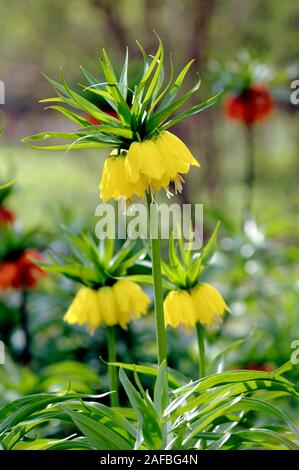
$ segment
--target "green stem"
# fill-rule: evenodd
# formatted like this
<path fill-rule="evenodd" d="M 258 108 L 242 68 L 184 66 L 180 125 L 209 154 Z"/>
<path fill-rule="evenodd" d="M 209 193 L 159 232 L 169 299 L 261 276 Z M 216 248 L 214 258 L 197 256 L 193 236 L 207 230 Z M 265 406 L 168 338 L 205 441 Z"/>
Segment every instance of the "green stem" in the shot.
<path fill-rule="evenodd" d="M 21 326 L 23 330 L 25 343 L 24 348 L 22 352 L 22 362 L 26 364 L 30 363 L 32 359 L 31 344 L 31 337 L 29 328 L 28 307 L 28 291 L 24 290 L 21 294 L 20 315 L 21 316 L 20 320 Z"/>
<path fill-rule="evenodd" d="M 201 324 L 198 321 L 196 324 L 197 335 L 198 347 L 198 351 L 199 371 L 199 378 L 205 377 L 206 373 L 206 360 L 205 355 L 204 334 L 204 329 Z"/>
<path fill-rule="evenodd" d="M 254 138 L 254 129 L 252 125 L 247 125 L 245 128 L 246 157 L 246 162 L 245 179 L 244 177 L 246 196 L 245 195 L 244 214 L 244 221 L 246 222 L 247 218 L 252 217 L 253 208 L 254 190 L 256 179 L 255 159 Z"/>
<path fill-rule="evenodd" d="M 110 363 L 117 361 L 116 352 L 116 328 L 112 326 L 113 327 L 107 327 L 107 333 L 108 355 L 108 363 L 109 361 L 108 370 L 109 375 L 110 391 L 115 392 L 110 395 L 111 407 L 115 407 L 119 406 L 118 383 L 117 367 L 110 365 Z"/>
<path fill-rule="evenodd" d="M 161 268 L 161 257 L 160 236 L 158 216 L 157 211 L 153 212 L 151 217 L 151 206 L 155 206 L 156 203 L 153 200 L 151 194 L 147 193 L 147 194 L 149 229 L 151 245 L 152 273 L 153 277 L 154 295 L 155 317 L 158 362 L 160 366 L 164 360 L 167 362 L 167 347 L 164 315 L 163 304 L 163 294 Z"/>

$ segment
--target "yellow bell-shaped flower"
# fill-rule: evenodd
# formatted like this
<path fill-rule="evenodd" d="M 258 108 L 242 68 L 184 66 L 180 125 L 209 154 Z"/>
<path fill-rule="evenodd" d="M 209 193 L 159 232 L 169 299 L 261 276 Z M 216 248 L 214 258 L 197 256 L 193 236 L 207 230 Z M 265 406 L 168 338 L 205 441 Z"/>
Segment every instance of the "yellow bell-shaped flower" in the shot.
<path fill-rule="evenodd" d="M 64 318 L 67 323 L 74 324 L 85 324 L 90 334 L 103 323 L 108 326 L 114 326 L 118 324 L 123 328 L 126 328 L 128 323 L 134 319 L 146 314 L 150 302 L 149 298 L 139 285 L 134 282 L 125 279 L 119 280 L 112 286 L 104 286 L 96 290 L 86 287 L 81 287 L 70 306 Z"/>
<path fill-rule="evenodd" d="M 115 296 L 118 314 L 118 323 L 124 328 L 126 328 L 127 324 L 132 320 L 146 314 L 150 301 L 149 297 L 147 295 L 137 283 L 124 279 L 116 282 L 113 286 L 114 294 Z"/>
<path fill-rule="evenodd" d="M 167 189 L 170 183 L 173 182 L 177 190 L 181 190 L 181 185 L 184 179 L 179 175 L 188 173 L 191 165 L 200 166 L 187 147 L 178 137 L 167 131 L 163 131 L 156 137 L 140 142 L 136 141 L 132 142 L 126 155 L 124 156 L 111 156 L 106 160 L 100 184 L 100 196 L 105 202 L 111 198 L 116 199 L 123 197 L 130 200 L 134 196 L 143 197 L 145 191 L 150 189 L 157 191 L 163 188 Z"/>
<path fill-rule="evenodd" d="M 116 156 L 115 154 L 111 154 L 105 161 L 99 188 L 100 190 L 100 197 L 106 202 L 111 199 L 117 200 L 122 197 L 124 197 L 129 200 L 136 196 L 143 197 L 144 193 L 147 189 L 148 186 L 145 178 L 141 177 L 134 182 L 129 181 L 126 176 L 125 165 L 126 156 Z"/>
<path fill-rule="evenodd" d="M 209 284 L 202 283 L 199 284 L 189 291 L 185 290 L 170 291 L 165 298 L 164 303 L 165 323 L 170 325 L 175 328 L 181 325 L 187 328 L 193 328 L 196 322 L 209 325 L 214 324 L 218 317 L 222 317 L 225 311 L 230 311 L 218 290 Z"/>
<path fill-rule="evenodd" d="M 77 293 L 71 304 L 68 309 L 64 317 L 65 321 L 70 324 L 86 324 L 87 330 L 91 333 L 101 324 L 102 320 L 102 316 L 100 306 L 99 304 L 97 291 L 94 290 L 87 287 L 81 287 Z"/>

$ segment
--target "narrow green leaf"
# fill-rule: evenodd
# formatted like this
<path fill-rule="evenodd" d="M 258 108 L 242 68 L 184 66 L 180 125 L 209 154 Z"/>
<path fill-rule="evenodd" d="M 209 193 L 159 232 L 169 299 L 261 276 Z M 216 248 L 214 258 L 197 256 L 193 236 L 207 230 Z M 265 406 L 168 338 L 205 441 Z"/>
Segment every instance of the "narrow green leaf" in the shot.
<path fill-rule="evenodd" d="M 128 450 L 132 449 L 130 441 L 126 439 L 121 435 L 112 430 L 108 427 L 98 422 L 94 419 L 82 413 L 64 408 L 65 412 L 70 415 L 74 423 L 87 438 L 91 442 L 95 449 L 100 450 Z"/>
<path fill-rule="evenodd" d="M 221 92 L 214 96 L 215 97 L 210 98 L 202 103 L 201 103 L 178 115 L 172 119 L 161 127 L 165 130 L 192 116 L 208 108 L 213 105 L 223 96 L 223 92 Z"/>

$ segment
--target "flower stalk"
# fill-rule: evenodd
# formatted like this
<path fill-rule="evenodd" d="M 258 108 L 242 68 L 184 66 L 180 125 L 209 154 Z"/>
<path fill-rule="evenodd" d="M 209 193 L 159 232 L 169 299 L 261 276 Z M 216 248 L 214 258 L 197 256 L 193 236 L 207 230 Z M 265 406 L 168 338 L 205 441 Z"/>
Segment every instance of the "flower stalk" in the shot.
<path fill-rule="evenodd" d="M 116 348 L 116 329 L 114 326 L 110 327 L 107 327 L 107 336 L 108 358 L 108 363 L 109 361 L 108 369 L 110 389 L 111 393 L 110 397 L 111 407 L 119 407 L 119 385 L 117 371 L 117 367 L 110 364 L 117 361 Z"/>
<path fill-rule="evenodd" d="M 22 360 L 24 364 L 28 364 L 30 363 L 32 359 L 31 346 L 31 341 L 28 322 L 28 293 L 25 289 L 21 294 L 20 313 L 21 316 L 20 321 L 24 336 L 24 345 L 22 353 Z"/>
<path fill-rule="evenodd" d="M 147 193 L 148 216 L 149 222 L 149 231 L 151 246 L 152 272 L 153 277 L 154 297 L 155 320 L 157 343 L 157 348 L 158 364 L 161 365 L 163 361 L 167 361 L 167 349 L 166 334 L 163 304 L 163 294 L 161 268 L 161 258 L 160 235 L 158 215 L 158 211 L 151 211 L 151 206 L 155 203 L 152 197 L 151 193 Z"/>
<path fill-rule="evenodd" d="M 206 359 L 205 355 L 204 334 L 204 329 L 202 325 L 198 322 L 196 324 L 197 339 L 198 345 L 198 356 L 199 374 L 199 378 L 202 378 L 206 376 Z"/>
<path fill-rule="evenodd" d="M 246 198 L 244 208 L 244 218 L 245 220 L 252 215 L 253 203 L 254 190 L 256 173 L 255 171 L 255 167 L 254 130 L 252 124 L 245 125 L 245 140 L 247 152 L 246 157 L 246 171 L 244 180 L 246 189 Z"/>

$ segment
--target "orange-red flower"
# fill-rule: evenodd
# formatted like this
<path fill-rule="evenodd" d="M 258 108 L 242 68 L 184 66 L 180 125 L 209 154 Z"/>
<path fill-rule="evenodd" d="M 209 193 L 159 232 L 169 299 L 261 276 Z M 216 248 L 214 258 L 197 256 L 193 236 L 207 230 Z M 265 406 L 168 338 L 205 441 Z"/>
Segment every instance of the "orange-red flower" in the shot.
<path fill-rule="evenodd" d="M 18 267 L 17 263 L 9 261 L 1 263 L 0 264 L 0 289 L 5 289 L 12 288 L 18 278 Z"/>
<path fill-rule="evenodd" d="M 39 261 L 42 260 L 41 254 L 37 251 L 33 249 L 27 249 L 15 260 L 4 261 L 0 265 L 0 289 L 16 289 L 21 290 L 36 287 L 39 278 L 45 275 L 45 271 L 35 264 L 33 260 Z"/>
<path fill-rule="evenodd" d="M 102 124 L 101 121 L 98 120 L 92 116 L 88 114 L 86 116 L 87 121 L 92 125 L 93 125 L 97 126 Z M 103 111 L 111 116 L 116 118 L 118 117 L 117 112 L 112 109 L 108 108 L 103 108 L 102 111 Z"/>
<path fill-rule="evenodd" d="M 273 372 L 274 369 L 275 371 L 275 366 L 274 368 L 273 364 L 267 363 L 260 364 L 256 363 L 252 363 L 245 366 L 246 371 L 247 370 L 250 370 L 268 372 Z"/>
<path fill-rule="evenodd" d="M 242 122 L 246 125 L 250 125 L 267 117 L 274 109 L 274 104 L 272 96 L 268 88 L 261 84 L 253 84 L 239 94 L 233 94 L 225 101 L 224 112 L 227 117 L 233 120 L 237 120 Z"/>
<path fill-rule="evenodd" d="M 0 225 L 9 224 L 10 224 L 14 221 L 15 217 L 13 213 L 5 207 L 1 205 L 0 206 Z"/>

